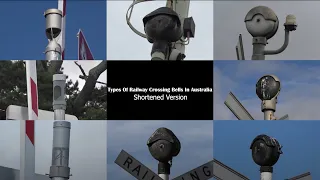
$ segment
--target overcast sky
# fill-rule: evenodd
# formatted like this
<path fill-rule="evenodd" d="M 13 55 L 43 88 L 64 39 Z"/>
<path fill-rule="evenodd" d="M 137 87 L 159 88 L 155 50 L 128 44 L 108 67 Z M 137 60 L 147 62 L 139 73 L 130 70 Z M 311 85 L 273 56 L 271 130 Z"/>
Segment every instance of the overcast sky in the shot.
<path fill-rule="evenodd" d="M 320 31 L 319 15 L 320 15 L 319 9 L 320 5 L 320 1 L 214 1 L 214 22 L 215 26 L 214 31 L 215 52 L 214 57 L 215 60 L 233 60 L 237 58 L 235 49 L 238 39 L 239 32 L 243 35 L 243 40 L 246 59 L 251 59 L 252 51 L 252 37 L 246 29 L 244 19 L 249 10 L 254 7 L 261 5 L 270 7 L 277 14 L 279 21 L 279 28 L 277 33 L 273 38 L 269 40 L 269 43 L 266 48 L 268 50 L 276 50 L 282 46 L 284 39 L 284 27 L 285 19 L 288 14 L 295 14 L 298 25 L 297 30 L 291 33 L 290 34 L 289 46 L 287 48 L 283 53 L 276 55 L 266 56 L 266 59 L 281 60 L 294 60 L 309 59 L 316 60 L 320 59 L 319 48 L 319 40 L 318 35 Z"/>
<path fill-rule="evenodd" d="M 106 180 L 106 128 L 107 130 L 106 121 L 71 121 L 71 131 L 69 167 L 71 168 L 71 175 L 70 180 L 86 180 L 90 179 L 101 180 Z M 20 169 L 20 121 L 1 121 L 0 130 L 2 134 L 0 137 L 1 144 L 0 153 L 0 166 L 3 166 L 11 168 Z M 49 169 L 51 165 L 52 151 L 53 125 L 53 121 L 36 121 L 35 134 L 36 158 L 36 173 L 41 174 L 49 173 Z"/>
<path fill-rule="evenodd" d="M 135 34 L 128 26 L 126 20 L 126 12 L 132 1 L 107 1 L 107 60 L 151 60 L 151 51 L 152 45 L 145 39 Z M 196 25 L 195 37 L 186 48 L 186 60 L 212 60 L 213 58 L 213 1 L 191 1 L 188 15 L 193 17 Z M 156 9 L 166 5 L 166 1 L 150 1 L 138 4 L 134 8 L 131 19 L 133 26 L 141 32 L 144 33 L 144 29 L 142 19 L 144 16 Z"/>
<path fill-rule="evenodd" d="M 224 120 L 237 119 L 224 104 L 225 101 L 229 92 L 232 91 L 249 112 L 256 119 L 263 119 L 263 114 L 261 111 L 261 101 L 257 96 L 255 90 L 256 83 L 263 75 L 272 74 L 279 77 L 281 84 L 281 91 L 278 97 L 278 102 L 275 115 L 279 118 L 286 114 L 289 114 L 289 119 L 296 120 L 319 120 L 320 114 L 319 107 L 320 97 L 319 93 L 320 89 L 320 62 L 318 61 L 255 61 L 215 61 L 214 74 L 214 85 L 215 89 L 214 94 L 214 120 Z"/>
<path fill-rule="evenodd" d="M 74 62 L 76 61 L 66 60 L 63 63 L 62 67 L 64 68 L 64 73 L 71 79 L 75 82 L 77 79 L 79 82 L 79 86 L 80 90 L 81 90 L 85 83 L 85 80 L 79 78 L 79 75 L 83 75 L 80 69 Z M 82 67 L 88 76 L 89 75 L 89 71 L 96 66 L 101 63 L 101 60 L 96 60 L 92 61 L 77 61 L 78 64 L 82 66 Z M 98 81 L 105 82 L 106 84 L 107 80 L 107 71 L 104 71 L 99 77 Z M 96 85 L 97 87 L 101 86 L 101 84 L 97 83 Z M 103 86 L 105 86 L 104 84 Z"/>
<path fill-rule="evenodd" d="M 151 155 L 146 144 L 148 139 L 157 128 L 164 127 L 168 128 L 174 132 L 181 142 L 181 150 L 179 155 L 173 159 L 173 164 L 171 171 L 170 179 L 179 176 L 213 159 L 213 121 L 153 121 L 108 121 L 108 128 L 107 135 L 108 139 L 107 144 L 108 164 L 108 179 L 113 180 L 131 180 L 135 178 L 113 162 L 116 158 L 122 149 L 124 150 L 148 167 L 157 174 L 157 162 Z"/>

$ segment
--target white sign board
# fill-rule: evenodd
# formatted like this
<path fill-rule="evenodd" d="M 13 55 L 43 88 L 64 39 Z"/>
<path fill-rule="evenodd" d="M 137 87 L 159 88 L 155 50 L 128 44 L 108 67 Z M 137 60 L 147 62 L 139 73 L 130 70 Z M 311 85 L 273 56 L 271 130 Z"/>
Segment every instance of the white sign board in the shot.
<path fill-rule="evenodd" d="M 6 120 L 28 120 L 28 108 L 26 107 L 19 106 L 13 105 L 9 105 L 7 109 L 6 110 Z M 38 115 L 38 120 L 54 120 L 54 112 L 50 111 L 40 110 L 39 108 Z M 65 120 L 78 120 L 78 118 L 76 116 L 67 114 L 65 116 Z"/>
<path fill-rule="evenodd" d="M 210 179 L 214 177 L 213 172 L 213 160 L 196 168 L 180 176 L 173 179 L 174 180 L 206 180 Z"/>
<path fill-rule="evenodd" d="M 287 114 L 285 115 L 278 119 L 281 120 L 289 120 L 289 115 Z"/>
<path fill-rule="evenodd" d="M 122 150 L 114 162 L 118 165 L 133 176 L 137 179 L 140 180 L 163 180 L 163 179 L 159 177 L 159 176 L 144 165 L 129 154 L 126 151 Z"/>
<path fill-rule="evenodd" d="M 244 49 L 243 45 L 242 36 L 240 33 L 239 36 L 238 43 L 236 47 L 237 57 L 238 60 L 245 60 Z"/>
<path fill-rule="evenodd" d="M 1 179 L 4 180 L 20 180 L 20 170 L 10 168 L 6 167 L 0 166 L 0 171 Z M 39 174 L 35 174 L 35 180 L 50 180 L 50 178 L 48 176 Z"/>
<path fill-rule="evenodd" d="M 229 109 L 238 119 L 239 120 L 254 120 L 254 119 L 250 114 L 240 102 L 235 96 L 232 92 L 230 92 L 225 102 L 224 103 Z"/>
<path fill-rule="evenodd" d="M 236 171 L 227 166 L 221 162 L 215 159 L 213 161 L 213 170 L 214 178 L 218 180 L 249 180 L 249 178 L 248 178 Z"/>
<path fill-rule="evenodd" d="M 291 178 L 287 180 L 312 180 L 311 173 L 309 172 L 302 174 Z"/>

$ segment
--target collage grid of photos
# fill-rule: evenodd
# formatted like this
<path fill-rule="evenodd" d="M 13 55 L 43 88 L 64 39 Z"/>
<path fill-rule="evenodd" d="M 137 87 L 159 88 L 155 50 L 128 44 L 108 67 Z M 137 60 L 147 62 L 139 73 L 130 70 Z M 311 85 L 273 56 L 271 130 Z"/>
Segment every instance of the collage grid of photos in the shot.
<path fill-rule="evenodd" d="M 320 2 L 314 1 L 218 1 L 164 0 L 160 1 L 140 0 L 85 0 L 81 1 L 63 0 L 45 1 L 0 1 L 0 17 L 4 28 L 0 28 L 3 43 L 0 43 L 0 121 L 0 180 L 217 180 L 320 180 L 320 145 L 318 141 L 320 124 L 319 98 L 320 82 L 320 57 L 318 51 L 318 35 L 319 29 L 317 15 Z"/>

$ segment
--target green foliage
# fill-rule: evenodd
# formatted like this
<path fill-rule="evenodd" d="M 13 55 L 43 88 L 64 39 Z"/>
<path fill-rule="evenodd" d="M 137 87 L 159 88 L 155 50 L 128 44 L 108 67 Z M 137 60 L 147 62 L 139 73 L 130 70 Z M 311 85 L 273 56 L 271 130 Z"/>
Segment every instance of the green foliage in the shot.
<path fill-rule="evenodd" d="M 0 119 L 6 119 L 6 108 L 10 105 L 15 105 L 27 107 L 27 96 L 26 75 L 24 62 L 19 60 L 20 61 L 0 61 Z M 90 101 L 88 101 L 84 107 L 73 107 L 73 102 L 77 97 L 80 91 L 78 85 L 78 81 L 74 82 L 67 78 L 66 99 L 67 103 L 67 107 L 66 114 L 74 114 L 74 108 L 83 108 L 81 112 L 82 113 L 78 115 L 78 119 L 87 120 L 101 120 L 106 119 L 106 87 L 95 88 L 91 95 Z M 39 109 L 53 111 L 52 106 L 52 97 L 53 99 L 52 90 L 52 80 L 53 74 L 48 71 L 49 67 L 48 63 L 42 63 L 38 62 L 37 65 L 38 91 L 38 95 Z"/>

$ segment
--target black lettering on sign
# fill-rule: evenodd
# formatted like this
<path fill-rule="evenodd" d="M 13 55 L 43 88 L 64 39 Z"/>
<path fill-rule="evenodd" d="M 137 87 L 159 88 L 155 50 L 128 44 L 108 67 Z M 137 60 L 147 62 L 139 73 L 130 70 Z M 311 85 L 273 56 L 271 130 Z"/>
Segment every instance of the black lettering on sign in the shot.
<path fill-rule="evenodd" d="M 213 172 L 212 161 L 211 161 L 207 163 L 186 173 L 178 177 L 173 179 L 174 180 L 208 180 L 213 177 Z"/>
<path fill-rule="evenodd" d="M 196 171 L 195 170 L 193 175 L 191 171 L 190 176 L 192 179 L 193 180 L 200 180 L 200 179 Z"/>
<path fill-rule="evenodd" d="M 115 161 L 116 164 L 118 165 L 133 176 L 137 179 L 140 180 L 162 180 L 159 176 L 147 167 L 123 150 L 122 150 Z"/>
<path fill-rule="evenodd" d="M 211 170 L 210 172 L 209 167 L 205 166 L 204 165 L 203 170 L 204 175 L 208 177 L 211 176 Z"/>
<path fill-rule="evenodd" d="M 136 172 L 135 171 L 137 172 L 137 176 L 139 176 L 140 172 L 141 165 L 139 165 L 133 169 L 132 172 Z"/>
<path fill-rule="evenodd" d="M 132 164 L 133 160 L 129 157 L 128 156 L 123 165 L 125 166 L 127 163 L 127 168 L 129 169 L 130 168 L 130 164 Z"/>

